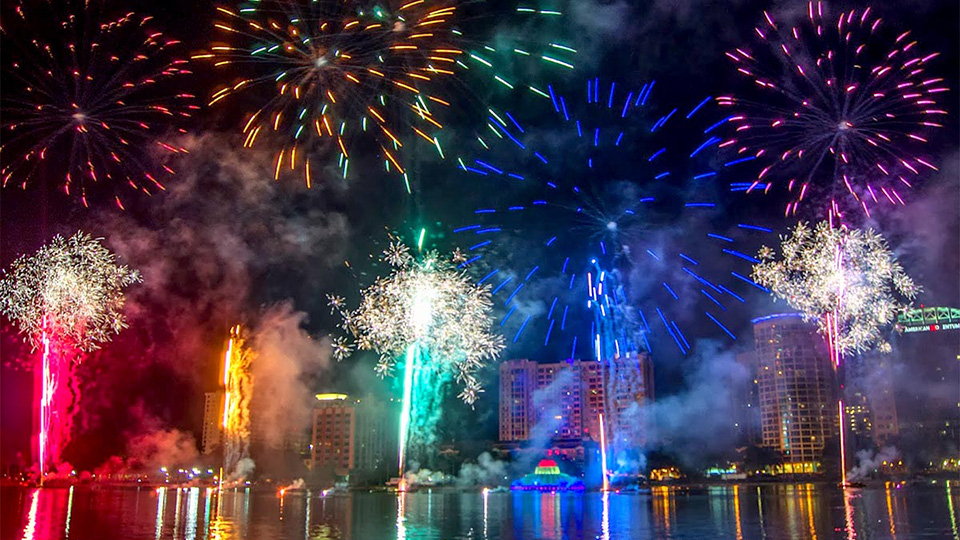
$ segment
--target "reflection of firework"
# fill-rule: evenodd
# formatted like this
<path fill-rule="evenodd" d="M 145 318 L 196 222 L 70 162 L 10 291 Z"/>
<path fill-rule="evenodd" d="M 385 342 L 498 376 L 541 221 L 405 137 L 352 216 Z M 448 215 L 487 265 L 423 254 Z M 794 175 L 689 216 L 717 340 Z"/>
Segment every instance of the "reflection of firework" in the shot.
<path fill-rule="evenodd" d="M 349 174 L 351 135 L 367 132 L 378 147 L 386 169 L 406 176 L 401 155 L 410 135 L 423 140 L 443 156 L 441 143 L 436 134 L 441 128 L 445 111 L 454 105 L 444 82 L 467 70 L 487 71 L 494 80 L 511 89 L 519 84 L 497 68 L 499 51 L 489 46 L 477 51 L 468 50 L 465 33 L 456 26 L 466 8 L 455 3 L 431 0 L 395 1 L 371 4 L 349 0 L 267 0 L 233 8 L 217 7 L 221 19 L 215 25 L 227 42 L 213 45 L 210 52 L 194 57 L 212 59 L 217 67 L 233 65 L 244 70 L 238 80 L 215 91 L 210 103 L 216 103 L 235 93 L 249 94 L 270 87 L 243 125 L 247 147 L 277 131 L 284 142 L 275 159 L 277 177 L 284 168 L 301 170 L 308 188 L 312 182 L 310 156 L 321 150 L 338 155 L 338 167 L 343 178 Z M 532 48 L 508 47 L 511 58 L 533 57 L 555 66 L 573 67 L 558 56 L 573 51 L 563 45 L 547 43 L 545 53 Z M 559 12 L 519 9 L 522 15 L 559 16 Z M 316 176 L 320 163 L 314 162 L 312 175 Z M 529 90 L 546 95 L 531 85 Z"/>
<path fill-rule="evenodd" d="M 763 261 L 754 267 L 753 275 L 757 282 L 770 288 L 774 294 L 808 317 L 816 319 L 822 333 L 833 336 L 832 348 L 840 355 L 863 351 L 880 342 L 882 327 L 893 323 L 898 312 L 906 309 L 908 301 L 915 297 L 919 289 L 904 272 L 881 236 L 871 230 L 865 231 L 843 227 L 835 228 L 822 221 L 813 228 L 799 223 L 789 237 L 784 237 L 779 258 L 771 248 L 763 248 L 758 256 Z"/>
<path fill-rule="evenodd" d="M 79 391 L 74 374 L 74 359 L 80 352 L 94 350 L 126 326 L 121 311 L 124 301 L 123 289 L 140 280 L 137 272 L 116 264 L 112 253 L 88 235 L 79 232 L 68 240 L 58 236 L 32 256 L 18 258 L 0 282 L 0 311 L 18 324 L 20 328 L 41 351 L 40 367 L 37 371 L 38 389 L 36 398 L 39 402 L 38 453 L 41 474 L 59 463 L 61 451 L 69 440 Z"/>
<path fill-rule="evenodd" d="M 433 363 L 429 368 L 452 375 L 463 387 L 460 397 L 468 403 L 473 403 L 482 389 L 475 375 L 485 361 L 496 357 L 502 347 L 502 339 L 489 333 L 491 306 L 489 288 L 473 285 L 464 273 L 433 253 L 416 260 L 401 242 L 394 240 L 382 259 L 394 267 L 389 277 L 377 279 L 375 283 L 364 291 L 360 306 L 352 312 L 342 312 L 345 329 L 352 334 L 359 349 L 376 351 L 381 356 L 376 370 L 383 375 L 392 371 L 413 343 L 428 353 Z"/>
<path fill-rule="evenodd" d="M 249 457 L 250 429 L 250 402 L 253 390 L 253 380 L 251 370 L 255 354 L 246 344 L 240 325 L 231 329 L 231 334 L 223 360 L 222 373 L 222 383 L 224 394 L 222 419 L 224 459 L 224 472 L 230 475 L 238 475 L 237 467 L 241 460 Z"/>
<path fill-rule="evenodd" d="M 101 3 L 70 0 L 51 0 L 47 2 L 17 2 L 12 6 L 15 12 L 6 17 L 3 33 L 5 45 L 12 45 L 5 54 L 4 73 L 11 73 L 10 86 L 3 91 L 3 185 L 25 186 L 37 175 L 61 185 L 67 194 L 76 194 L 86 206 L 95 187 L 109 185 L 115 202 L 123 209 L 117 188 L 122 185 L 148 194 L 164 189 L 163 180 L 175 171 L 155 158 L 154 154 L 178 154 L 186 151 L 176 143 L 163 139 L 171 125 L 178 125 L 195 107 L 192 96 L 178 91 L 181 76 L 187 73 L 184 60 L 171 60 L 170 53 L 179 43 L 152 29 L 152 18 L 127 12 L 114 18 L 103 12 Z"/>
<path fill-rule="evenodd" d="M 461 168 L 470 173 L 472 194 L 490 183 L 489 199 L 474 211 L 474 220 L 454 229 L 467 260 L 465 264 L 480 268 L 481 283 L 491 283 L 494 297 L 505 312 L 499 324 L 513 341 L 553 347 L 569 358 L 606 358 L 650 348 L 646 335 L 653 330 L 666 333 L 684 355 L 692 346 L 683 322 L 692 315 L 734 339 L 721 320 L 731 306 L 744 302 L 742 288 L 755 286 L 744 275 L 729 272 L 728 263 L 754 259 L 737 250 L 732 237 L 707 232 L 716 216 L 714 185 L 717 176 L 747 160 L 720 161 L 717 155 L 719 122 L 709 119 L 714 109 L 709 97 L 678 107 L 660 105 L 652 95 L 655 82 L 633 90 L 592 78 L 586 84 L 586 100 L 548 88 L 552 98 L 543 112 L 532 107 L 518 113 L 492 110 L 487 127 L 496 135 L 480 138 L 483 149 L 473 159 L 460 159 Z M 617 320 L 617 331 L 603 337 L 594 319 L 594 306 Z M 737 230 L 746 233 L 770 232 L 765 228 L 742 224 Z M 688 230 L 703 229 L 694 240 Z M 711 247 L 699 254 L 704 243 Z M 718 257 L 730 257 L 718 265 Z"/>
<path fill-rule="evenodd" d="M 726 143 L 766 161 L 751 189 L 768 190 L 775 184 L 786 185 L 791 197 L 785 213 L 794 215 L 800 202 L 813 196 L 818 203 L 830 200 L 830 213 L 837 215 L 845 209 L 838 197 L 847 193 L 865 213 L 877 203 L 903 204 L 899 189 L 909 186 L 923 169 L 936 169 L 920 148 L 927 140 L 926 128 L 937 127 L 946 111 L 936 103 L 936 95 L 947 90 L 942 79 L 925 74 L 927 66 L 938 54 L 922 53 L 908 30 L 884 42 L 882 22 L 868 8 L 841 13 L 835 18 L 826 17 L 823 2 L 809 2 L 805 18 L 796 27 L 787 27 L 765 12 L 765 23 L 754 30 L 760 41 L 758 48 L 741 47 L 727 53 L 739 72 L 751 79 L 761 96 L 759 103 L 733 96 L 719 97 L 720 104 L 735 106 L 736 138 Z"/>

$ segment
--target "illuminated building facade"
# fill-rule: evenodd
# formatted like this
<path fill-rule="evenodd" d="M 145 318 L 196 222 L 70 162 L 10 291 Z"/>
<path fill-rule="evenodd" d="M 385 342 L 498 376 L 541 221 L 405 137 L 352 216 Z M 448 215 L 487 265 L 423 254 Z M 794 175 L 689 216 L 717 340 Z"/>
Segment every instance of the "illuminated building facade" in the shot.
<path fill-rule="evenodd" d="M 818 333 L 815 325 L 803 321 L 799 314 L 779 314 L 753 319 L 762 445 L 778 451 L 782 459 L 782 466 L 779 471 L 785 473 L 810 473 L 820 471 L 825 440 L 836 433 L 835 377 L 824 340 Z"/>
<path fill-rule="evenodd" d="M 398 441 L 397 418 L 399 414 L 399 401 L 381 401 L 369 395 L 363 398 L 355 400 L 354 443 L 354 465 L 357 470 L 373 472 L 388 469 L 392 471 L 396 468 Z"/>
<path fill-rule="evenodd" d="M 748 445 L 758 445 L 761 441 L 759 394 L 759 382 L 757 370 L 757 358 L 754 350 L 741 351 L 736 356 L 737 363 L 743 367 L 748 377 L 746 385 L 739 388 L 738 392 L 733 395 L 734 402 L 732 409 L 737 412 L 732 420 L 738 435 L 738 443 Z"/>
<path fill-rule="evenodd" d="M 344 394 L 317 394 L 313 414 L 313 421 L 310 451 L 310 469 L 330 467 L 338 474 L 344 475 L 354 468 L 354 451 L 355 439 L 354 435 L 356 415 L 355 404 Z"/>
<path fill-rule="evenodd" d="M 529 436 L 529 430 L 535 424 L 536 414 L 533 408 L 533 391 L 536 387 L 537 381 L 537 363 L 527 359 L 516 359 L 502 362 L 499 369 L 500 373 L 499 386 L 499 440 L 503 442 L 528 440 Z"/>
<path fill-rule="evenodd" d="M 399 414 L 399 401 L 382 401 L 370 395 L 360 398 L 351 398 L 344 393 L 316 394 L 309 447 L 310 457 L 310 469 L 330 467 L 339 475 L 358 473 L 368 476 L 389 472 L 395 473 L 397 458 L 397 438 L 396 419 Z"/>
<path fill-rule="evenodd" d="M 584 491 L 584 485 L 582 481 L 570 475 L 562 473 L 556 461 L 548 459 L 544 459 L 539 462 L 533 473 L 524 476 L 511 484 L 511 489 L 525 491 L 557 492 L 558 491 Z"/>
<path fill-rule="evenodd" d="M 905 453 L 904 457 L 917 469 L 939 469 L 955 462 L 960 444 L 960 370 L 960 307 L 922 307 L 908 312 L 898 318 L 897 333 L 892 336 L 893 356 L 899 360 L 900 367 L 909 378 L 897 379 L 896 392 L 898 431 L 897 449 Z"/>
<path fill-rule="evenodd" d="M 556 441 L 580 440 L 583 436 L 583 422 L 581 360 L 567 363 L 542 364 L 537 366 L 537 389 L 545 392 L 535 404 L 537 418 L 549 420 L 552 415 L 554 428 L 552 439 Z"/>
<path fill-rule="evenodd" d="M 206 392 L 204 397 L 202 427 L 201 438 L 201 450 L 203 454 L 209 454 L 215 451 L 221 445 L 222 429 L 222 423 L 223 395 L 222 391 Z"/>
<path fill-rule="evenodd" d="M 646 440 L 646 424 L 640 420 L 637 411 L 639 407 L 653 399 L 653 372 L 649 355 L 642 353 L 631 353 L 605 364 L 586 360 L 569 360 L 562 362 L 539 364 L 527 359 L 506 360 L 500 364 L 499 407 L 499 438 L 501 442 L 521 442 L 529 439 L 532 428 L 542 421 L 551 426 L 553 442 L 581 442 L 587 438 L 597 442 L 600 438 L 598 418 L 600 412 L 605 411 L 609 418 L 607 429 L 616 434 L 629 446 L 642 446 Z"/>

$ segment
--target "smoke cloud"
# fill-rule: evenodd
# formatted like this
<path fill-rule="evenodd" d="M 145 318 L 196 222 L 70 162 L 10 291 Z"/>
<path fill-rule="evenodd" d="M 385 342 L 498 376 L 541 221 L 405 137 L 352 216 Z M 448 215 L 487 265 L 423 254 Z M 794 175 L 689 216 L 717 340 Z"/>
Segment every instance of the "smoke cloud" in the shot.
<path fill-rule="evenodd" d="M 462 487 L 483 486 L 499 486 L 509 483 L 508 463 L 493 458 L 488 452 L 483 452 L 478 458 L 476 463 L 464 462 L 456 479 L 457 485 Z"/>
<path fill-rule="evenodd" d="M 269 309 L 262 315 L 256 327 L 252 341 L 257 356 L 252 365 L 254 385 L 257 435 L 263 437 L 268 446 L 280 446 L 286 436 L 304 429 L 310 424 L 312 396 L 315 386 L 314 379 L 328 369 L 331 363 L 331 347 L 328 339 L 313 340 L 302 327 L 307 317 L 305 313 L 294 311 L 291 303 L 285 302 Z"/>
<path fill-rule="evenodd" d="M 624 414 L 635 414 L 653 426 L 648 441 L 649 448 L 670 451 L 691 462 L 708 458 L 715 452 L 723 451 L 732 447 L 736 437 L 733 425 L 735 414 L 734 403 L 747 382 L 748 374 L 745 368 L 736 361 L 735 354 L 712 341 L 704 340 L 697 344 L 697 357 L 690 361 L 695 367 L 687 379 L 686 388 L 679 393 L 659 398 L 653 403 L 633 407 Z"/>
<path fill-rule="evenodd" d="M 94 370 L 84 378 L 96 389 L 84 394 L 84 409 L 90 433 L 99 433 L 113 453 L 120 452 L 117 425 L 132 431 L 139 419 L 112 404 L 142 398 L 149 413 L 170 425 L 198 427 L 197 397 L 215 383 L 221 349 L 229 328 L 238 323 L 256 322 L 259 307 L 294 298 L 307 299 L 303 308 L 311 310 L 310 299 L 319 299 L 340 278 L 351 232 L 340 204 L 342 192 L 324 182 L 310 191 L 292 180 L 274 181 L 268 153 L 260 149 L 242 150 L 232 134 L 208 133 L 183 140 L 190 153 L 180 162 L 178 174 L 161 196 L 131 200 L 127 212 L 100 212 L 87 215 L 83 228 L 105 237 L 105 243 L 127 264 L 141 272 L 143 283 L 129 289 L 125 309 L 130 324 L 87 370 Z M 294 329 L 307 318 L 288 307 L 266 311 L 258 325 L 263 361 L 276 371 L 263 373 L 264 382 L 278 397 L 270 402 L 271 438 L 288 424 L 305 422 L 309 398 L 295 408 L 292 401 L 310 395 L 301 384 L 285 387 L 304 371 L 327 363 L 322 344 L 309 342 L 305 331 Z"/>
<path fill-rule="evenodd" d="M 139 463 L 147 470 L 156 469 L 162 466 L 175 467 L 195 464 L 199 456 L 193 435 L 176 429 L 161 429 L 151 432 L 134 436 L 128 443 L 128 461 Z"/>
<path fill-rule="evenodd" d="M 878 451 L 867 449 L 856 452 L 857 465 L 850 470 L 847 476 L 849 480 L 854 481 L 864 479 L 880 467 L 885 462 L 889 463 L 899 458 L 899 453 L 896 447 L 891 446 L 882 448 Z"/>

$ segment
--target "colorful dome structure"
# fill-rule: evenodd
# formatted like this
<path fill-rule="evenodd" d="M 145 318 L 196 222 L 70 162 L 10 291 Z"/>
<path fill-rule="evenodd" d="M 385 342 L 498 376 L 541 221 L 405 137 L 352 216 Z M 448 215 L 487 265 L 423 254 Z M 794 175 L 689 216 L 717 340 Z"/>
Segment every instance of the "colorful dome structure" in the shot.
<path fill-rule="evenodd" d="M 585 490 L 582 481 L 570 475 L 562 473 L 558 465 L 554 460 L 544 459 L 539 462 L 533 473 L 525 475 L 511 484 L 511 489 L 526 491 L 542 491 L 547 492 L 572 490 L 577 491 Z"/>

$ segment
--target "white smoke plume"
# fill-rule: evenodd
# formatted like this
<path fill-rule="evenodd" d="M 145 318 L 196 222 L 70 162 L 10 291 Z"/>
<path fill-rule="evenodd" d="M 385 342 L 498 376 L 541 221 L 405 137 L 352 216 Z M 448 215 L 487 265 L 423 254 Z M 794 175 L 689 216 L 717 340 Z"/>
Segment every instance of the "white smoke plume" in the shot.
<path fill-rule="evenodd" d="M 435 471 L 425 468 L 420 468 L 419 462 L 413 461 L 410 465 L 409 470 L 404 473 L 404 480 L 406 485 L 411 487 L 425 484 L 430 485 L 442 485 L 449 484 L 455 481 L 454 477 L 439 471 Z"/>
<path fill-rule="evenodd" d="M 861 480 L 867 477 L 881 467 L 884 462 L 890 463 L 896 460 L 900 457 L 899 453 L 896 447 L 892 446 L 888 446 L 875 451 L 868 449 L 861 450 L 856 453 L 857 465 L 850 470 L 847 476 L 848 480 L 853 481 Z"/>
<path fill-rule="evenodd" d="M 485 486 L 487 487 L 505 485 L 509 483 L 508 464 L 503 461 L 497 460 L 491 456 L 489 452 L 483 452 L 478 458 L 476 463 L 465 462 L 461 466 L 460 472 L 456 478 L 456 484 L 462 487 Z"/>
<path fill-rule="evenodd" d="M 327 370 L 331 362 L 331 347 L 328 339 L 313 340 L 302 327 L 306 319 L 306 313 L 295 311 L 290 303 L 282 303 L 267 310 L 261 317 L 256 326 L 252 341 L 257 357 L 253 363 L 255 431 L 270 446 L 280 446 L 287 436 L 307 428 L 311 420 L 313 397 L 311 379 Z"/>

